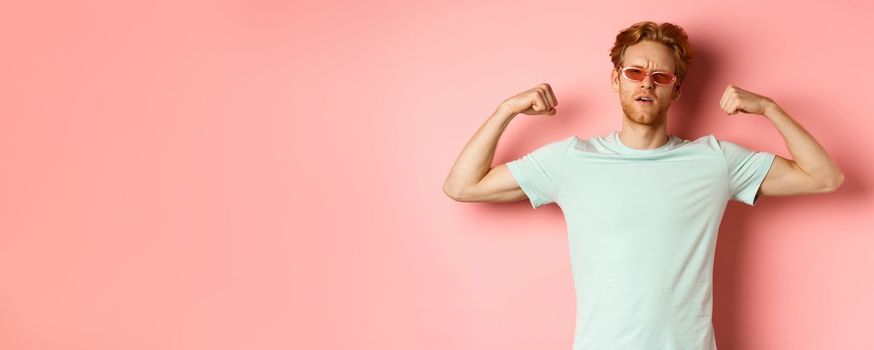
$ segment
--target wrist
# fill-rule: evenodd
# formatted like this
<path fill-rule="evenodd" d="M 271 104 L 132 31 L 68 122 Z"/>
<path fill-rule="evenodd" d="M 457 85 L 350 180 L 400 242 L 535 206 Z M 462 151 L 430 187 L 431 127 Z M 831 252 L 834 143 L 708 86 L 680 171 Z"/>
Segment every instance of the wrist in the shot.
<path fill-rule="evenodd" d="M 493 115 L 500 118 L 511 119 L 518 113 L 513 112 L 509 107 L 503 104 L 500 104 L 496 110 Z"/>
<path fill-rule="evenodd" d="M 764 110 L 763 115 L 770 118 L 780 113 L 782 113 L 782 109 L 772 100 L 769 100 L 766 104 Z"/>

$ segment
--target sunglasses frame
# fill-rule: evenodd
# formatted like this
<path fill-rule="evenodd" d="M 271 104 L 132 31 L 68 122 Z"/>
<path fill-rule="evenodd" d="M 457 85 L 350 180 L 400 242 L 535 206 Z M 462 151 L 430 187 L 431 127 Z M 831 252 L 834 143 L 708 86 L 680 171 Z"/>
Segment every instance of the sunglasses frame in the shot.
<path fill-rule="evenodd" d="M 624 67 L 620 65 L 619 68 L 622 76 L 631 81 L 640 82 L 644 80 L 649 76 L 657 73 L 666 74 L 672 78 L 671 82 L 667 83 L 659 83 L 652 79 L 653 83 L 660 85 L 670 85 L 674 84 L 677 80 L 677 76 L 671 72 L 663 71 L 656 71 L 648 72 L 642 68 L 632 66 Z M 636 69 L 642 71 L 644 75 L 643 79 L 639 80 L 631 79 L 633 78 L 628 77 L 626 71 L 630 69 Z"/>

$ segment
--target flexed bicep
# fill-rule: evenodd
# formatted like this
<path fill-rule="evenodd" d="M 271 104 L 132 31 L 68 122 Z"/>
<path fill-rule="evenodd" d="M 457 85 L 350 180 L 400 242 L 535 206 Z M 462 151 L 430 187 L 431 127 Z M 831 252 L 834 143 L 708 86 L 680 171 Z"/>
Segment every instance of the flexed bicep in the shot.
<path fill-rule="evenodd" d="M 506 164 L 502 164 L 492 168 L 478 183 L 467 187 L 462 190 L 455 199 L 459 201 L 470 202 L 508 202 L 526 199 L 527 197 L 511 174 Z"/>

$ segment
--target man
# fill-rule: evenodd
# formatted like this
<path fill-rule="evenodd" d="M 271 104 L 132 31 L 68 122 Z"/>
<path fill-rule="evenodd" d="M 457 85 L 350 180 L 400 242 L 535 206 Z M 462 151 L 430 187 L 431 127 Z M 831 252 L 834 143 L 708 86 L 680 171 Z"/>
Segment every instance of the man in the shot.
<path fill-rule="evenodd" d="M 549 84 L 540 85 L 505 100 L 465 146 L 444 184 L 444 192 L 459 202 L 507 202 L 528 198 L 534 208 L 550 203 L 559 204 L 567 222 L 574 282 L 578 300 L 574 350 L 717 349 L 712 325 L 712 266 L 718 228 L 729 199 L 753 206 L 760 194 L 778 196 L 834 192 L 842 183 L 845 176 L 818 142 L 771 99 L 729 84 L 718 104 L 728 114 L 746 113 L 766 116 L 783 136 L 793 159 L 787 159 L 768 152 L 759 152 L 709 135 L 690 141 L 666 133 L 667 112 L 672 100 L 679 98 L 687 66 L 693 54 L 684 30 L 670 23 L 656 24 L 647 20 L 621 31 L 611 52 L 614 68 L 611 74 L 613 91 L 618 93 L 624 116 L 621 131 L 585 140 L 572 136 L 550 143 L 518 159 L 490 168 L 498 137 L 516 114 L 555 115 L 558 102 Z"/>

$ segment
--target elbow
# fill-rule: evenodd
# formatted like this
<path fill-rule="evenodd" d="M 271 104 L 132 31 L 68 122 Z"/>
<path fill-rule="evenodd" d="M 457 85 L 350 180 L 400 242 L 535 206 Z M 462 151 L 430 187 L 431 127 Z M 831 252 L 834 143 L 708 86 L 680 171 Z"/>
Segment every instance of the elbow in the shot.
<path fill-rule="evenodd" d="M 832 191 L 834 191 L 838 189 L 843 183 L 845 179 L 844 173 L 839 171 L 838 174 L 835 179 L 833 184 Z"/>
<path fill-rule="evenodd" d="M 455 201 L 463 201 L 463 197 L 461 195 L 461 191 L 451 186 L 447 183 L 445 183 L 443 187 L 443 191 L 447 196 Z"/>
<path fill-rule="evenodd" d="M 824 192 L 833 192 L 837 190 L 843 184 L 845 177 L 842 172 L 838 171 L 836 175 L 829 180 L 825 182 L 824 188 L 825 188 Z"/>

